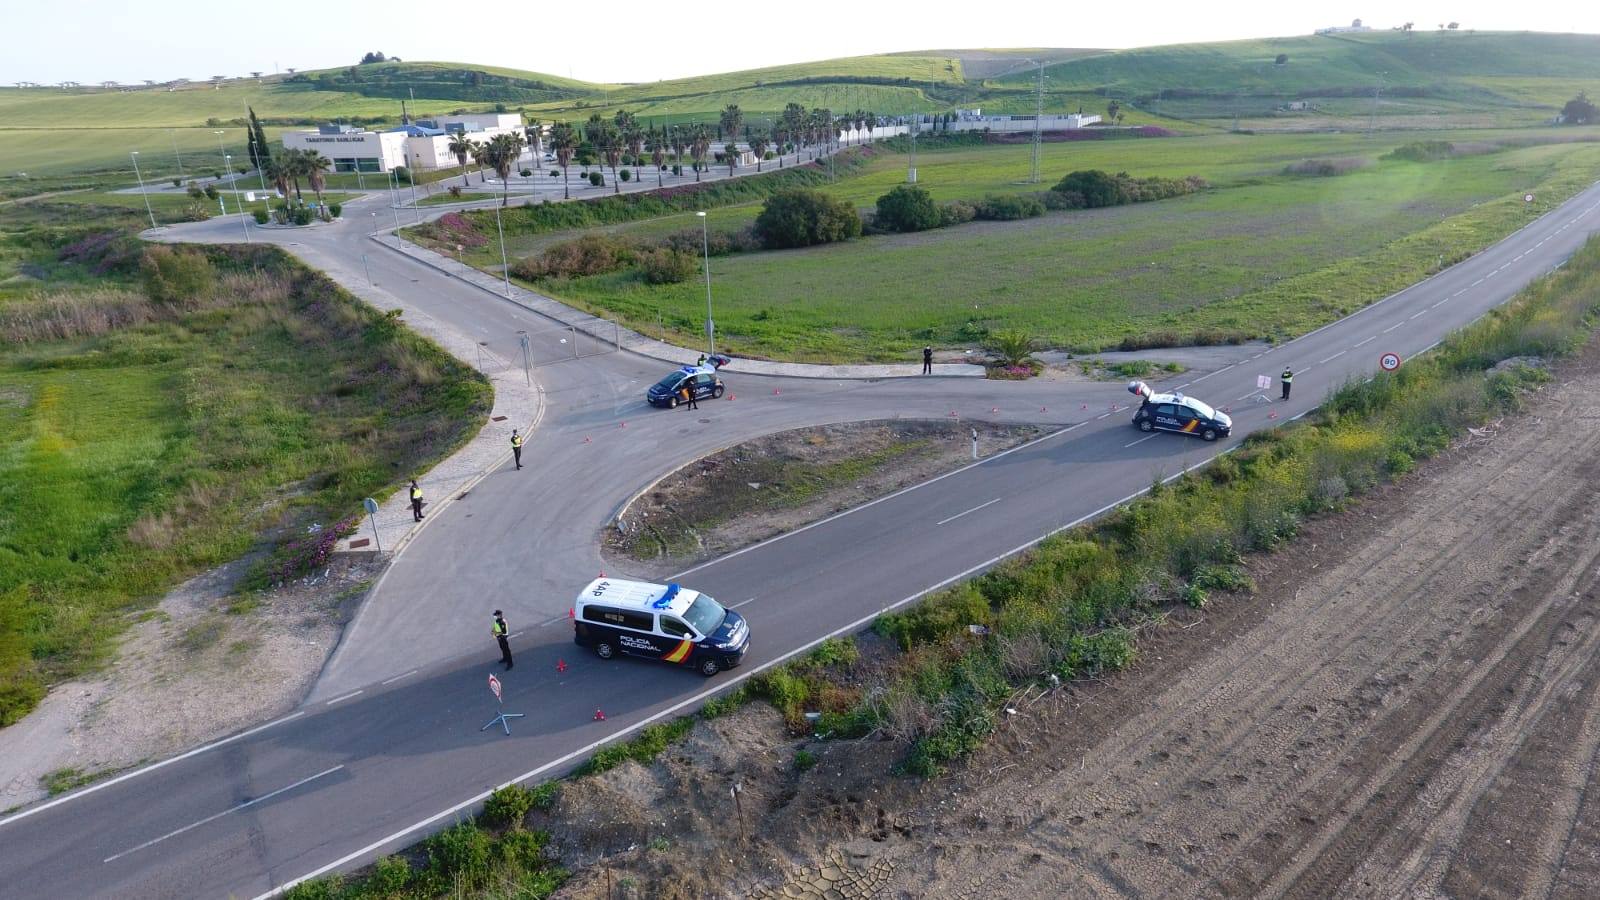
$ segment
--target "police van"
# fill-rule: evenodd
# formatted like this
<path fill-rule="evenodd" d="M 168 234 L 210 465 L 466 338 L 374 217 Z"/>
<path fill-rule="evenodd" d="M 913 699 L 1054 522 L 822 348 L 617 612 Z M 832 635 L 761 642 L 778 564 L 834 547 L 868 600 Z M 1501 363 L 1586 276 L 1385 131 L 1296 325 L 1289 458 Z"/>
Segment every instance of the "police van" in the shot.
<path fill-rule="evenodd" d="M 573 611 L 576 644 L 591 648 L 604 660 L 622 654 L 650 658 L 691 667 L 708 677 L 740 664 L 749 647 L 749 629 L 746 619 L 704 594 L 675 584 L 664 585 L 600 578 L 587 585 L 577 598 Z"/>
<path fill-rule="evenodd" d="M 1135 381 L 1128 385 L 1129 392 L 1144 398 L 1131 423 L 1144 432 L 1162 430 L 1197 436 L 1209 442 L 1231 435 L 1232 418 L 1195 398 L 1178 393 L 1154 393 L 1145 383 Z"/>

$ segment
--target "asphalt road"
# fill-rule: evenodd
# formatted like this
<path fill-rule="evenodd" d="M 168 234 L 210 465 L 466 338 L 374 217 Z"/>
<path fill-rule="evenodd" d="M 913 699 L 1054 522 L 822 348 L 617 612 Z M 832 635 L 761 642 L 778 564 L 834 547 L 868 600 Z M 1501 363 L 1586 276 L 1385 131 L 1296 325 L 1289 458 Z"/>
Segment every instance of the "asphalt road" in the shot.
<path fill-rule="evenodd" d="M 1339 383 L 1375 372 L 1381 352 L 1413 356 L 1555 267 L 1600 227 L 1600 187 L 1593 187 L 1493 248 L 1322 330 L 1198 378 L 1169 385 L 1233 411 L 1235 436 L 1212 445 L 1172 435 L 1143 436 L 1129 426 L 1128 395 L 1118 386 L 900 379 L 863 383 L 726 377 L 738 400 L 706 404 L 701 412 L 644 410 L 637 397 L 662 364 L 617 352 L 539 368 L 552 410 L 524 453 L 537 464 L 521 472 L 498 472 L 439 514 L 412 542 L 352 628 L 314 697 L 289 719 L 0 819 L 0 896 L 251 896 L 331 867 L 355 865 L 463 812 L 485 791 L 508 781 L 558 771 L 598 743 L 694 706 L 708 695 L 828 636 L 859 627 L 879 612 L 953 581 L 1225 451 L 1246 434 L 1302 415 Z M 945 415 L 952 410 L 970 418 L 1061 422 L 1060 431 L 1009 453 L 689 571 L 682 580 L 738 607 L 752 622 L 753 647 L 744 667 L 711 680 L 658 664 L 624 660 L 604 664 L 574 648 L 563 616 L 574 592 L 599 569 L 595 533 L 627 497 L 656 477 L 714 447 L 791 425 L 891 415 Z M 366 252 L 375 280 L 458 328 L 496 341 L 539 322 L 535 316 L 371 245 L 356 230 L 330 229 L 291 248 L 315 265 L 349 272 Z M 499 605 L 511 615 L 518 666 L 505 677 L 507 710 L 526 713 L 506 735 L 478 730 L 495 712 L 484 681 L 497 655 L 488 634 L 488 611 Z M 1286 363 L 1296 370 L 1295 398 L 1287 404 L 1257 400 L 1256 376 L 1278 373 Z"/>

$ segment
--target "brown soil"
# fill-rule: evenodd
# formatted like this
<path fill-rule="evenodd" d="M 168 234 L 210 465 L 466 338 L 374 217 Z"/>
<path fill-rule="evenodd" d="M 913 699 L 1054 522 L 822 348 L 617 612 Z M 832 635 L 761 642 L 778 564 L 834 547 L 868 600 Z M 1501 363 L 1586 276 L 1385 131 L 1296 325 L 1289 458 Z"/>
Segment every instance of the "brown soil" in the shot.
<path fill-rule="evenodd" d="M 719 451 L 683 467 L 646 490 L 621 513 L 627 533 L 607 529 L 603 552 L 614 559 L 625 559 L 634 570 L 638 561 L 652 562 L 662 572 L 744 547 L 965 465 L 971 461 L 971 430 L 977 430 L 980 456 L 992 455 L 1045 433 L 1039 427 L 936 420 L 879 420 L 802 428 L 775 433 Z"/>
<path fill-rule="evenodd" d="M 800 774 L 776 713 L 760 705 L 696 727 L 689 742 L 654 765 L 565 787 L 560 808 L 593 816 L 581 831 L 557 829 L 558 844 L 571 863 L 586 864 L 607 853 L 606 867 L 588 866 L 562 893 L 570 897 L 602 897 L 608 872 L 621 896 L 1334 896 L 1583 897 L 1600 895 L 1600 800 L 1588 794 L 1600 755 L 1600 520 L 1593 516 L 1600 471 L 1600 356 L 1594 349 L 1539 394 L 1530 413 L 1472 436 L 1413 475 L 1340 513 L 1309 524 L 1291 547 L 1249 562 L 1257 593 L 1214 600 L 1204 611 L 1179 610 L 1144 637 L 1136 669 L 1117 677 L 1019 696 L 999 735 L 961 772 L 930 784 L 884 776 L 896 753 L 887 741 L 811 743 L 821 762 Z M 739 779 L 750 838 L 741 840 L 728 787 Z"/>

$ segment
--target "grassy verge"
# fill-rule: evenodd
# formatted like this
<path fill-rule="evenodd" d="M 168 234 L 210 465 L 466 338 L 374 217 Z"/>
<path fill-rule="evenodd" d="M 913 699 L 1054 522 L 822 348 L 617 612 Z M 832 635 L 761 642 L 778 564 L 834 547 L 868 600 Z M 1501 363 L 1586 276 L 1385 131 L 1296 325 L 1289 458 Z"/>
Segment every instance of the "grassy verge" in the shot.
<path fill-rule="evenodd" d="M 391 318 L 373 310 L 275 249 L 256 245 L 179 252 L 212 274 L 194 291 L 155 299 L 136 274 L 144 248 L 129 235 L 36 224 L 0 237 L 0 391 L 0 543 L 0 726 L 31 710 L 47 685 L 108 661 L 123 612 L 136 608 L 184 577 L 238 557 L 256 546 L 277 547 L 255 575 L 258 582 L 289 575 L 324 551 L 330 523 L 358 508 L 362 497 L 384 495 L 467 439 L 490 404 L 485 380 Z"/>
<path fill-rule="evenodd" d="M 794 723 L 803 711 L 819 711 L 817 731 L 849 736 L 876 730 L 904 742 L 906 772 L 930 777 L 982 745 L 1007 697 L 1028 684 L 1093 675 L 1124 668 L 1135 655 L 1134 630 L 1177 602 L 1202 607 L 1214 591 L 1250 589 L 1239 563 L 1244 553 L 1268 551 L 1294 536 L 1302 521 L 1342 505 L 1443 449 L 1463 430 L 1519 406 L 1528 389 L 1549 377 L 1539 368 L 1514 366 L 1494 372 L 1494 363 L 1515 357 L 1555 358 L 1572 353 L 1588 341 L 1600 306 L 1600 243 L 1591 243 L 1560 272 L 1531 286 L 1511 303 L 1446 340 L 1435 353 L 1408 362 L 1402 370 L 1339 388 L 1315 417 L 1300 425 L 1262 432 L 1199 472 L 1153 487 L 1145 497 L 1098 521 L 1051 538 L 1023 556 L 903 612 L 880 617 L 874 629 L 896 647 L 891 660 L 875 660 L 869 674 L 854 672 L 851 653 L 827 662 L 809 658 L 764 676 L 761 689 Z"/>

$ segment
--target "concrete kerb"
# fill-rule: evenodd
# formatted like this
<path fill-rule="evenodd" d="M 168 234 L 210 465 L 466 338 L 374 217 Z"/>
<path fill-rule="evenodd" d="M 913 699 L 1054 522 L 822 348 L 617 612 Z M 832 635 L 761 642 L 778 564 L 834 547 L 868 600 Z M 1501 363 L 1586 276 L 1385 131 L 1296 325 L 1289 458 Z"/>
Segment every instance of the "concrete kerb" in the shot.
<path fill-rule="evenodd" d="M 695 362 L 700 355 L 698 351 L 679 347 L 635 332 L 609 320 L 584 313 L 554 299 L 512 284 L 510 298 L 506 294 L 504 280 L 403 239 L 390 228 L 373 233 L 370 237 L 380 245 L 548 318 L 604 343 L 615 343 L 618 349 L 679 365 Z M 936 364 L 932 376 L 922 376 L 920 364 L 832 365 L 775 362 L 739 358 L 730 363 L 730 369 L 745 374 L 800 378 L 833 379 L 872 379 L 898 377 L 985 377 L 984 367 L 964 363 Z"/>

